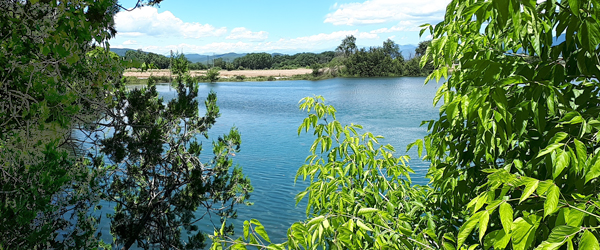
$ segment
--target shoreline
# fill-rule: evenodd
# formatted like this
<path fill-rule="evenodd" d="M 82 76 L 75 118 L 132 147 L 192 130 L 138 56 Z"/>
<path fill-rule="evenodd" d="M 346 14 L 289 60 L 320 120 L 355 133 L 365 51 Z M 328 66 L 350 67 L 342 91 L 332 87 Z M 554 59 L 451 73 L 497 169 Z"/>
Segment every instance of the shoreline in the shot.
<path fill-rule="evenodd" d="M 234 78 L 238 76 L 242 76 L 247 78 L 258 77 L 292 77 L 298 75 L 304 75 L 312 73 L 312 69 L 299 68 L 297 69 L 284 69 L 262 70 L 233 70 L 229 71 L 225 70 L 220 70 L 219 73 L 221 78 Z M 152 75 L 157 77 L 164 76 L 171 76 L 170 70 L 166 69 L 153 69 L 143 72 L 138 71 L 140 70 L 126 70 L 123 74 L 123 76 L 128 77 L 137 77 L 138 79 L 142 79 L 147 78 Z M 206 70 L 191 70 L 190 75 L 194 77 L 198 76 L 202 76 L 206 75 Z"/>

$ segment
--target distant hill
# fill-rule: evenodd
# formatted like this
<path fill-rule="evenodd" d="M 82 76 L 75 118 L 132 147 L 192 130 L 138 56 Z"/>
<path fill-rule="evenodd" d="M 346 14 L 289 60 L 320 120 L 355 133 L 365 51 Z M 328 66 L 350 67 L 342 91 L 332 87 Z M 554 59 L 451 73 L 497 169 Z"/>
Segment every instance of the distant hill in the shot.
<path fill-rule="evenodd" d="M 227 53 L 225 54 L 206 55 L 196 54 L 185 54 L 186 58 L 190 61 L 194 63 L 199 62 L 206 64 L 207 60 L 211 62 L 214 59 L 222 58 L 224 61 L 229 62 L 233 62 L 234 59 L 248 55 L 245 53 L 240 54 L 236 53 Z"/>
<path fill-rule="evenodd" d="M 113 52 L 122 57 L 125 56 L 125 53 L 130 50 L 134 50 L 135 49 L 121 48 L 111 48 L 110 51 Z"/>

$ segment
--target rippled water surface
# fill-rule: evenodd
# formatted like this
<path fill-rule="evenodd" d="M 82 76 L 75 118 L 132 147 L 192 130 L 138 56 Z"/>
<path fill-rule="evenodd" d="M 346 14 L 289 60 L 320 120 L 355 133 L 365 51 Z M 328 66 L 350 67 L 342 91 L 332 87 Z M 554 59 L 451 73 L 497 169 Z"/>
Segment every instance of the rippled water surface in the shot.
<path fill-rule="evenodd" d="M 298 101 L 305 96 L 321 95 L 338 110 L 337 118 L 344 124 L 353 123 L 363 125 L 365 131 L 384 136 L 383 143 L 388 143 L 395 147 L 398 155 L 404 154 L 407 144 L 424 137 L 427 128 L 419 126 L 421 121 L 436 119 L 439 110 L 432 105 L 432 100 L 439 85 L 434 82 L 424 85 L 425 78 L 417 77 L 403 77 L 399 78 L 339 78 L 320 81 L 233 82 L 221 82 L 214 84 L 200 84 L 199 97 L 203 100 L 211 90 L 217 93 L 221 116 L 209 134 L 213 140 L 219 135 L 226 133 L 233 126 L 238 128 L 242 137 L 241 151 L 233 158 L 236 163 L 243 167 L 243 171 L 251 180 L 254 190 L 250 199 L 254 206 L 238 206 L 238 219 L 234 222 L 236 233 L 242 232 L 242 221 L 254 218 L 260 220 L 275 243 L 283 241 L 288 227 L 294 222 L 305 218 L 305 202 L 296 207 L 294 196 L 305 189 L 306 183 L 299 181 L 294 185 L 295 173 L 309 154 L 309 148 L 314 138 L 311 133 L 298 135 L 296 130 L 307 114 L 298 109 Z M 412 181 L 417 184 L 426 184 L 424 177 L 428 165 L 420 161 L 416 155 L 416 149 L 408 152 L 412 159 L 410 165 L 416 173 Z M 167 86 L 161 85 L 157 89 L 166 100 L 172 98 L 176 93 Z M 204 221 L 198 226 L 212 234 L 212 224 Z M 108 233 L 107 219 L 102 228 Z M 207 144 L 205 151 L 210 154 Z"/>

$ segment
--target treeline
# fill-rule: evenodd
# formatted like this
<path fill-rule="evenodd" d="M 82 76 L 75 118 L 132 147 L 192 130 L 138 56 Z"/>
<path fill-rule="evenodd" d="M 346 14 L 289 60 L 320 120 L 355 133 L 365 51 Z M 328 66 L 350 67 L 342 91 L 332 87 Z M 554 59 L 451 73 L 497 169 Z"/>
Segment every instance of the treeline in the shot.
<path fill-rule="evenodd" d="M 164 55 L 157 54 L 150 52 L 145 52 L 141 50 L 130 50 L 125 53 L 125 59 L 132 62 L 134 66 L 143 70 L 152 69 L 169 69 L 171 58 Z M 208 66 L 204 64 L 199 62 L 193 63 L 188 60 L 188 64 L 189 70 L 204 70 L 208 69 Z M 215 62 L 220 59 L 216 59 Z M 224 66 L 220 68 L 225 68 Z"/>
<path fill-rule="evenodd" d="M 277 54 L 273 55 L 266 53 L 252 53 L 242 57 L 234 59 L 232 66 L 236 69 L 294 69 L 304 67 L 309 67 L 316 64 L 325 64 L 330 62 L 335 56 L 335 52 L 331 51 L 327 51 L 318 54 L 314 53 L 300 53 L 293 55 L 287 55 Z"/>
<path fill-rule="evenodd" d="M 340 75 L 344 76 L 359 77 L 399 76 L 425 76 L 430 74 L 433 70 L 433 65 L 429 61 L 422 69 L 420 66 L 421 57 L 424 55 L 431 42 L 425 41 L 420 43 L 415 52 L 415 57 L 405 60 L 402 55 L 397 44 L 389 39 L 384 42 L 382 47 L 374 47 L 357 49 L 354 36 L 347 36 L 336 50 L 338 54 L 342 56 L 342 60 L 338 61 L 338 65 L 330 65 L 330 67 L 334 66 L 343 65 L 344 67 L 340 69 Z"/>
<path fill-rule="evenodd" d="M 424 76 L 432 73 L 433 67 L 431 63 L 427 63 L 422 69 L 419 64 L 431 41 L 420 42 L 415 51 L 415 57 L 406 60 L 402 55 L 399 49 L 399 45 L 389 39 L 385 41 L 381 47 L 374 47 L 357 49 L 356 44 L 356 37 L 348 36 L 342 42 L 335 51 L 327 51 L 320 53 L 301 53 L 290 55 L 262 53 L 253 53 L 237 58 L 230 62 L 220 58 L 214 59 L 211 66 L 200 62 L 193 63 L 188 60 L 189 70 L 204 70 L 214 67 L 228 70 L 261 69 L 292 69 L 310 67 L 315 69 L 314 76 L 325 73 L 332 76 L 361 77 L 402 76 Z M 143 70 L 152 69 L 169 69 L 170 58 L 166 56 L 137 50 L 126 51 L 125 59 L 136 63 L 137 67 Z"/>
<path fill-rule="evenodd" d="M 169 69 L 170 63 L 170 58 L 166 56 L 157 54 L 150 52 L 145 52 L 141 50 L 130 50 L 125 52 L 125 59 L 131 61 L 138 63 L 141 65 L 144 64 L 151 69 Z"/>

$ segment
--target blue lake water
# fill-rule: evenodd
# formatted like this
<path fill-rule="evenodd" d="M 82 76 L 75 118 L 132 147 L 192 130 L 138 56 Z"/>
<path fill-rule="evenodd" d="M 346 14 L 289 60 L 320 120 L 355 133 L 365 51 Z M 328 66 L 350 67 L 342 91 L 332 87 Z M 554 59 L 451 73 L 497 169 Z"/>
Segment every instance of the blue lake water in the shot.
<path fill-rule="evenodd" d="M 414 149 L 405 154 L 406 145 L 426 136 L 426 127 L 420 127 L 421 121 L 436 119 L 439 110 L 431 102 L 439 85 L 434 82 L 424 85 L 425 77 L 402 77 L 398 78 L 340 78 L 318 81 L 233 82 L 200 83 L 199 98 L 204 99 L 211 90 L 217 93 L 221 116 L 209 134 L 212 140 L 225 133 L 233 126 L 238 128 L 242 137 L 241 151 L 233 158 L 235 163 L 243 167 L 243 171 L 251 180 L 254 190 L 250 199 L 252 206 L 238 206 L 238 219 L 233 221 L 237 235 L 241 233 L 243 220 L 259 219 L 265 227 L 273 242 L 282 242 L 290 224 L 305 218 L 305 202 L 295 207 L 295 195 L 305 189 L 306 183 L 300 180 L 294 185 L 295 173 L 309 154 L 309 148 L 314 139 L 311 132 L 298 136 L 297 129 L 307 114 L 297 108 L 299 100 L 306 96 L 321 95 L 337 109 L 337 118 L 343 124 L 355 123 L 364 126 L 363 132 L 369 131 L 376 135 L 381 135 L 386 138 L 380 142 L 395 146 L 398 155 L 407 154 L 412 158 L 410 165 L 416 173 L 413 177 L 413 184 L 426 184 L 425 174 L 427 170 L 428 164 L 419 160 Z M 165 85 L 159 85 L 158 92 L 167 100 L 175 95 L 174 90 Z M 201 221 L 199 227 L 211 234 L 214 226 L 208 221 Z M 101 225 L 104 236 L 109 236 L 108 220 L 104 220 Z M 111 213 L 110 209 L 106 205 L 104 213 Z M 208 143 L 205 150 L 210 155 Z"/>

